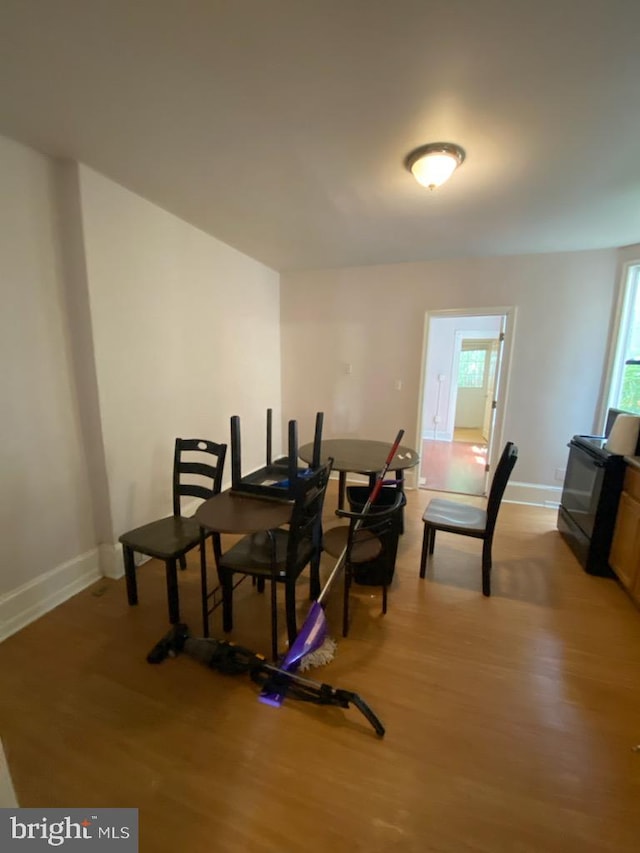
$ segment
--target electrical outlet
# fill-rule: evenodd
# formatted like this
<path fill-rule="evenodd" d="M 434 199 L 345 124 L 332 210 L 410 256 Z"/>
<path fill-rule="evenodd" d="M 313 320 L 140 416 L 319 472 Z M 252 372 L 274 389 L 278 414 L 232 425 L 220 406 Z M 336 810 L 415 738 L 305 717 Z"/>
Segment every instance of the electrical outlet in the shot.
<path fill-rule="evenodd" d="M 401 391 L 403 386 L 402 380 L 400 379 L 396 379 L 394 385 L 396 391 Z"/>
<path fill-rule="evenodd" d="M 433 423 L 436 424 L 440 424 L 441 422 L 441 417 L 437 415 L 433 417 Z"/>
<path fill-rule="evenodd" d="M 566 473 L 566 469 L 556 468 L 554 474 L 555 480 L 560 482 L 564 482 L 565 475 Z"/>

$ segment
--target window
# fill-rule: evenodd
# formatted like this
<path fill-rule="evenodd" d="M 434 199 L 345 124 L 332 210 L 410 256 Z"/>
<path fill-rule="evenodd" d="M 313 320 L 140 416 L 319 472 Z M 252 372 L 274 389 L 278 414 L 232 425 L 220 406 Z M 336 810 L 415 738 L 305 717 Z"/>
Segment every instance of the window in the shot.
<path fill-rule="evenodd" d="M 486 349 L 481 349 L 467 350 L 463 349 L 460 353 L 458 376 L 458 387 L 463 388 L 482 388 L 484 384 L 486 353 Z"/>
<path fill-rule="evenodd" d="M 640 265 L 635 264 L 628 267 L 621 302 L 616 348 L 611 375 L 609 406 L 640 414 Z"/>

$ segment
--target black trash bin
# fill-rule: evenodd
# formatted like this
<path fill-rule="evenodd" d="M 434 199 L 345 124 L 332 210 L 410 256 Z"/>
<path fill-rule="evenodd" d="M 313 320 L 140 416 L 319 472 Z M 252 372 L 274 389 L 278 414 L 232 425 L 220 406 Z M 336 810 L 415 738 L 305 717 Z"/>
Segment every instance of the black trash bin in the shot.
<path fill-rule="evenodd" d="M 352 574 L 354 582 L 364 585 L 389 585 L 393 577 L 399 538 L 402 527 L 402 516 L 403 508 L 406 503 L 406 498 L 403 493 L 403 499 L 395 515 L 394 522 L 381 538 L 382 549 L 380 555 L 372 560 L 352 565 Z M 397 497 L 397 490 L 392 487 L 383 487 L 374 503 L 369 510 L 361 525 L 362 530 L 375 524 L 375 511 L 383 510 L 393 505 Z M 366 486 L 349 486 L 346 491 L 351 512 L 362 512 L 371 492 L 370 488 Z"/>

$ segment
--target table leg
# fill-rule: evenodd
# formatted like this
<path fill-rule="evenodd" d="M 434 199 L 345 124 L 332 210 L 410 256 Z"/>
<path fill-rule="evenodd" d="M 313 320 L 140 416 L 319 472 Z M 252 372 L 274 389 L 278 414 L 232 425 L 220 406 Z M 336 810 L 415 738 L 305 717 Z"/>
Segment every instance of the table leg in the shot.
<path fill-rule="evenodd" d="M 339 471 L 339 486 L 338 503 L 338 507 L 340 510 L 344 510 L 346 486 L 347 471 Z"/>
<path fill-rule="evenodd" d="M 404 493 L 404 470 L 397 470 L 396 472 L 397 488 L 400 492 Z M 400 534 L 404 534 L 404 508 L 402 506 L 400 516 Z"/>
<path fill-rule="evenodd" d="M 133 550 L 128 545 L 123 545 L 123 553 L 127 592 L 128 601 L 129 605 L 138 605 L 136 570 Z"/>
<path fill-rule="evenodd" d="M 207 571 L 206 552 L 205 548 L 206 544 L 206 537 L 204 529 L 200 527 L 200 557 L 201 579 L 201 602 L 202 612 L 203 634 L 204 638 L 209 637 L 208 600 L 208 588 Z"/>

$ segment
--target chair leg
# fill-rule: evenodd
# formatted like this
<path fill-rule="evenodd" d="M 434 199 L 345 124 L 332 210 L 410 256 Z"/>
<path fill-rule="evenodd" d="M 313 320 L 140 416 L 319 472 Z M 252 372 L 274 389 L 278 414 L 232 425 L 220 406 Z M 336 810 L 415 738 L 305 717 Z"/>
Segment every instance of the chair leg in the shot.
<path fill-rule="evenodd" d="M 226 570 L 221 570 L 219 574 L 222 591 L 223 621 L 223 628 L 224 632 L 230 632 L 233 627 L 233 573 Z"/>
<path fill-rule="evenodd" d="M 258 577 L 257 580 L 254 576 L 254 580 L 256 583 L 257 587 L 257 591 L 260 593 L 264 593 L 265 587 L 265 578 L 263 577 Z"/>
<path fill-rule="evenodd" d="M 272 658 L 274 662 L 278 660 L 277 639 L 277 604 L 276 581 L 272 580 L 270 585 L 271 589 L 271 621 L 272 643 Z"/>
<path fill-rule="evenodd" d="M 136 570 L 133 551 L 128 545 L 123 545 L 123 555 L 127 590 L 128 604 L 132 606 L 138 604 Z"/>
<path fill-rule="evenodd" d="M 310 562 L 310 577 L 309 596 L 311 601 L 315 601 L 319 596 L 321 591 L 320 576 L 320 558 L 321 552 L 319 547 L 316 554 L 315 552 Z"/>
<path fill-rule="evenodd" d="M 425 578 L 427 557 L 430 541 L 430 528 L 425 522 L 424 526 L 422 548 L 421 552 L 420 571 L 419 576 L 423 579 Z"/>
<path fill-rule="evenodd" d="M 167 592 L 169 616 L 170 623 L 175 624 L 180 621 L 178 585 L 177 578 L 177 559 L 171 559 L 165 561 Z"/>
<path fill-rule="evenodd" d="M 492 556 L 491 557 L 492 545 L 492 539 L 486 539 L 483 541 L 482 562 L 482 587 L 483 595 L 489 597 L 491 594 L 491 590 L 490 586 L 491 580 Z"/>
<path fill-rule="evenodd" d="M 382 613 L 385 614 L 387 613 L 387 585 L 385 584 L 383 585 L 382 598 Z"/>
<path fill-rule="evenodd" d="M 436 528 L 431 526 L 430 532 L 429 555 L 434 553 L 436 533 Z"/>
<path fill-rule="evenodd" d="M 179 558 L 179 562 L 180 568 L 182 571 L 186 570 L 187 566 L 186 559 L 186 555 L 182 554 Z"/>
<path fill-rule="evenodd" d="M 351 569 L 348 563 L 344 566 L 344 581 L 343 604 L 343 632 L 342 630 L 343 637 L 347 637 L 349 626 L 349 596 L 351 581 Z"/>
<path fill-rule="evenodd" d="M 285 605 L 288 639 L 290 647 L 295 640 L 297 635 L 296 606 L 296 591 L 295 580 L 292 581 L 288 580 L 285 584 Z"/>

